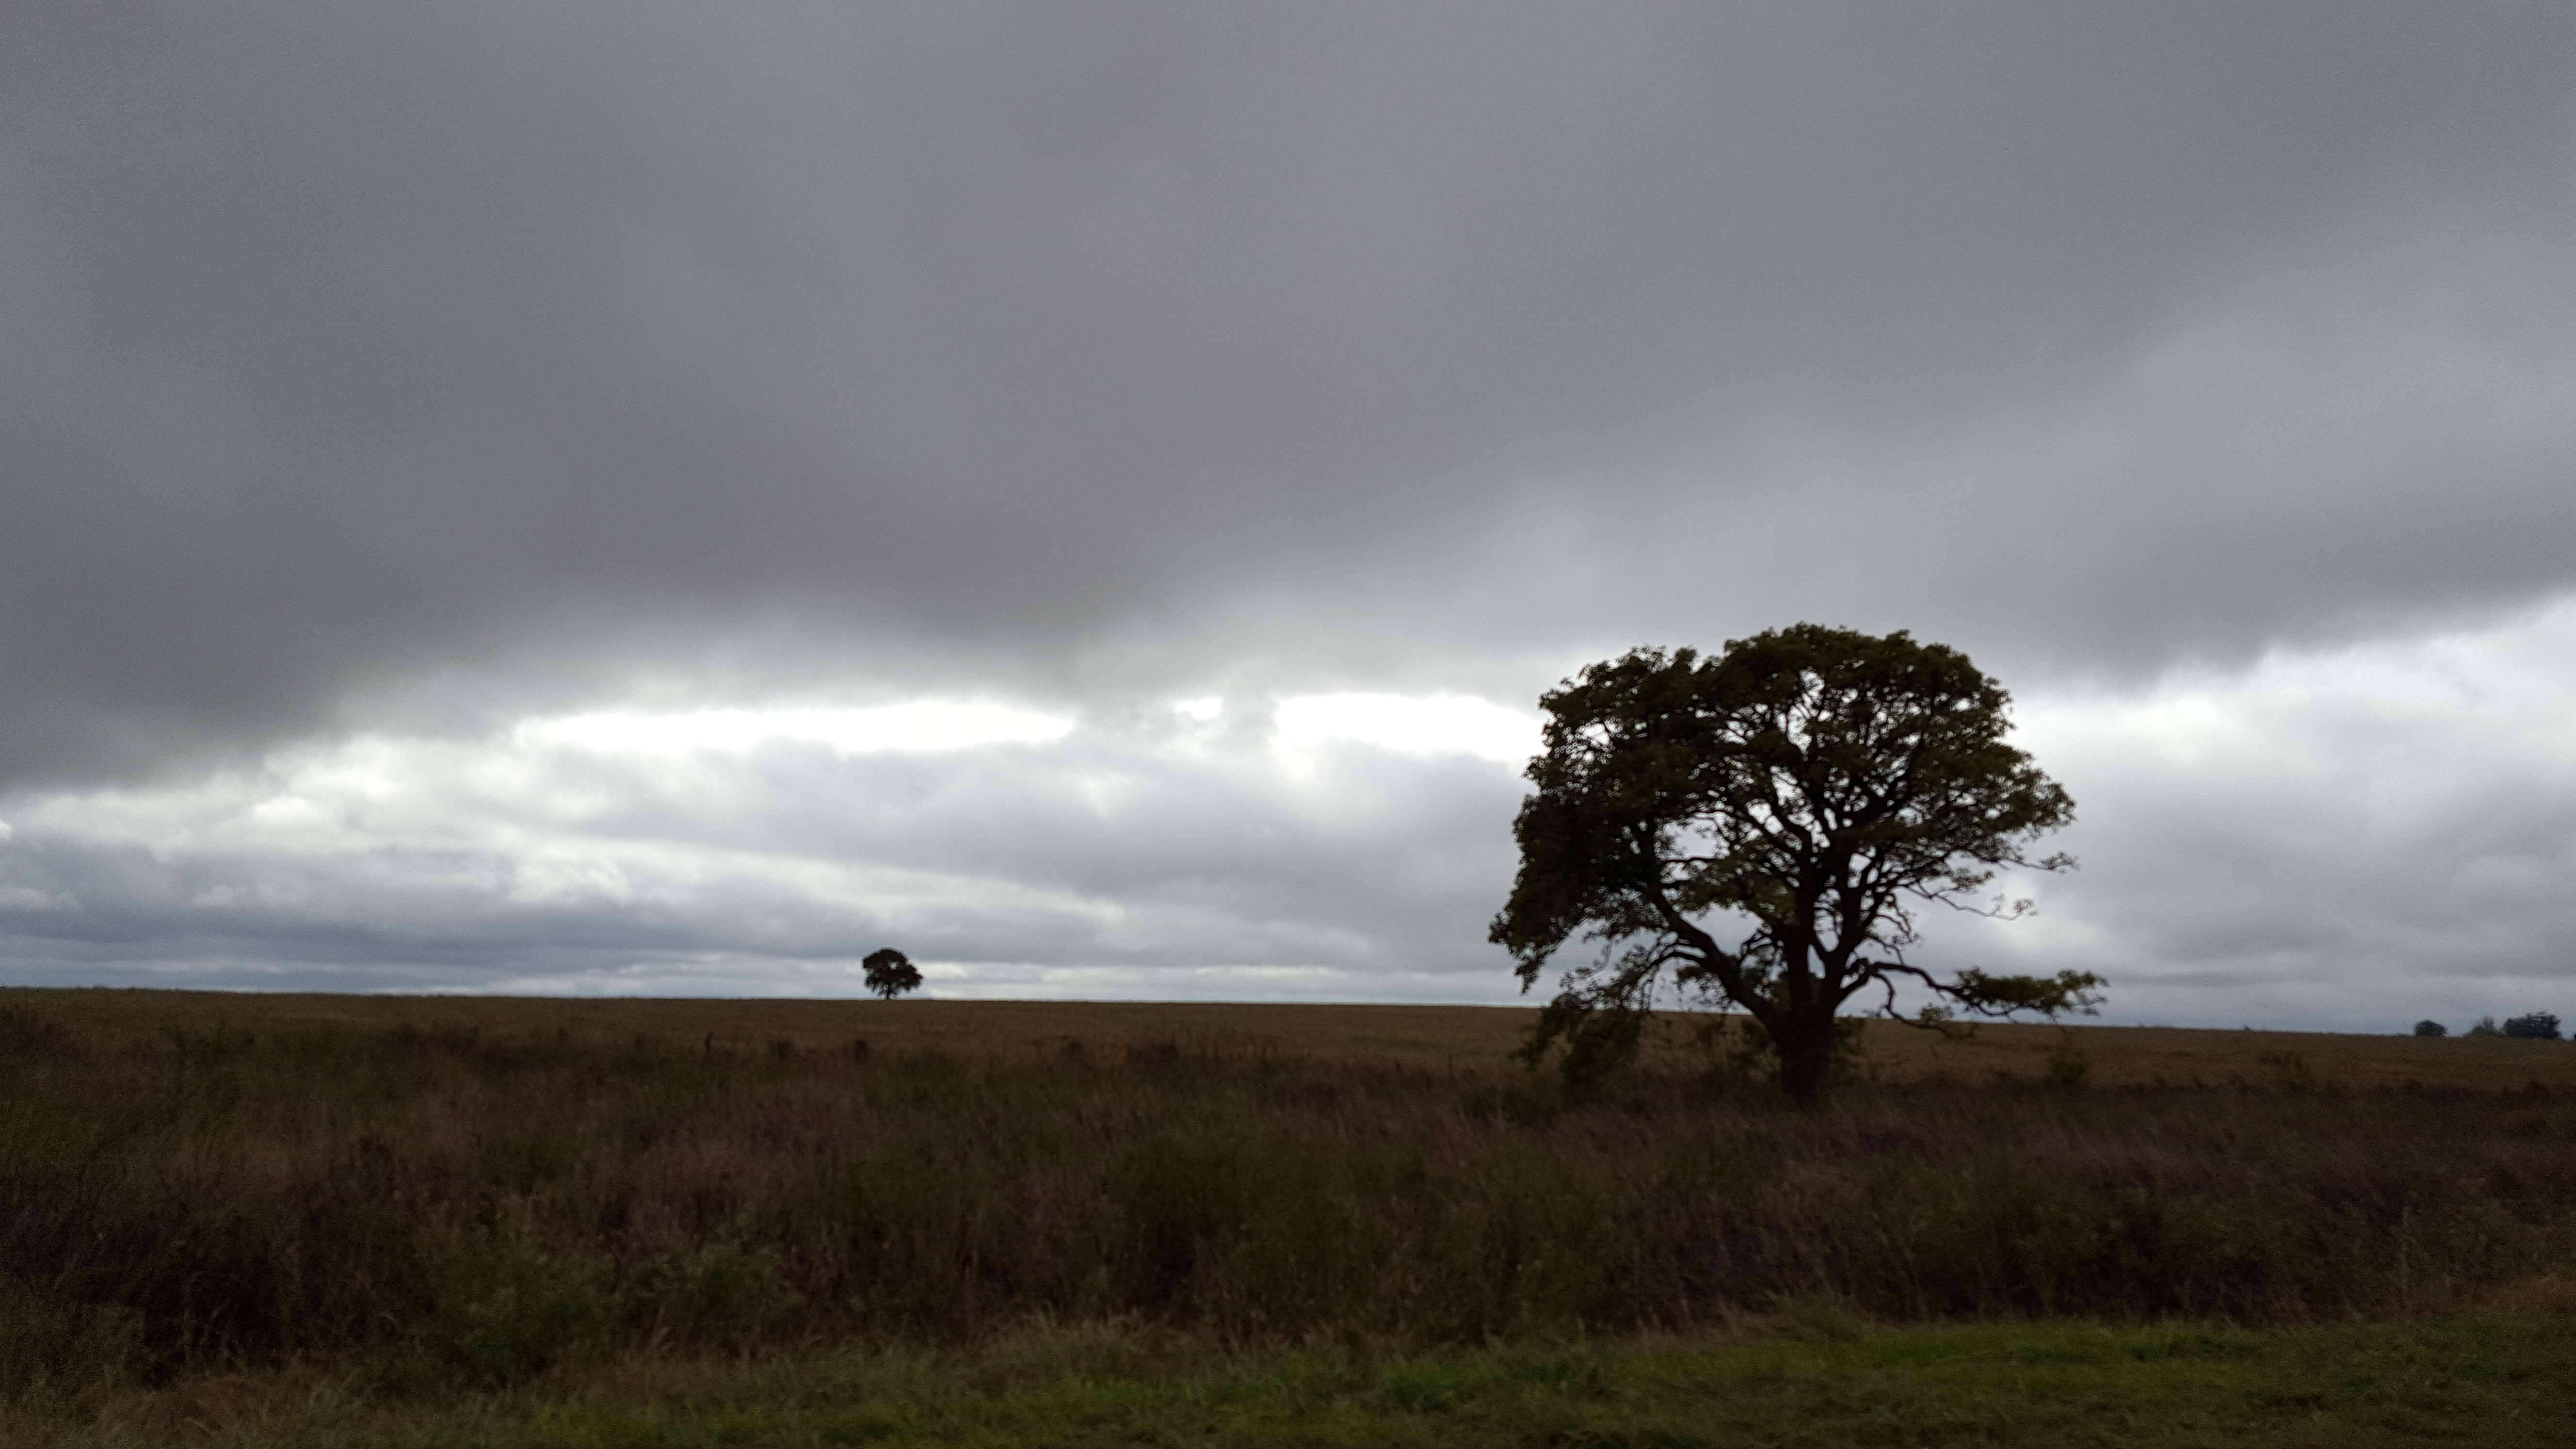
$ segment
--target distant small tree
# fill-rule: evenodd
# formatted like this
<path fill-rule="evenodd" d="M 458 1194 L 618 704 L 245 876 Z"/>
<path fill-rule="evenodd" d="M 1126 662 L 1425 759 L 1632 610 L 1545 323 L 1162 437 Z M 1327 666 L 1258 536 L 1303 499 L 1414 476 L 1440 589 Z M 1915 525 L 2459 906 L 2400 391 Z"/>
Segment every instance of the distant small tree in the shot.
<path fill-rule="evenodd" d="M 2502 1034 L 2508 1038 L 2550 1040 L 2561 1040 L 2559 1017 L 2553 1014 L 2544 1012 L 2533 1012 L 2507 1019 L 2502 1026 Z"/>
<path fill-rule="evenodd" d="M 2416 1023 L 2413 1029 L 2413 1035 L 2420 1038 L 2439 1038 L 2448 1036 L 2447 1028 L 2440 1022 L 2428 1019 Z"/>
<path fill-rule="evenodd" d="M 869 991 L 889 1001 L 899 995 L 919 988 L 923 982 L 922 975 L 903 953 L 892 948 L 882 948 L 863 958 L 864 982 Z"/>
<path fill-rule="evenodd" d="M 2496 1038 L 2504 1035 L 2492 1016 L 2483 1017 L 2474 1025 L 2467 1029 L 2464 1035 L 2471 1038 Z"/>

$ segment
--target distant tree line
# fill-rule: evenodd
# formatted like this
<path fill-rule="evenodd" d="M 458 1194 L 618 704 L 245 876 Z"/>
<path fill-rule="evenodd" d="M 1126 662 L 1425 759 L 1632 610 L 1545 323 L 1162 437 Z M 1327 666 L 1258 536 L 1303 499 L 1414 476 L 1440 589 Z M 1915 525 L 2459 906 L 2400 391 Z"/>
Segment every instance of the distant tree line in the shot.
<path fill-rule="evenodd" d="M 2509 1018 L 2499 1026 L 2493 1016 L 2483 1017 L 2462 1035 L 2473 1038 L 2504 1038 L 2546 1040 L 2561 1040 L 2560 1017 L 2548 1012 L 2533 1012 Z M 2417 1022 L 2412 1032 L 2416 1037 L 2436 1038 L 2449 1036 L 2448 1028 L 2442 1023 L 2427 1019 Z"/>

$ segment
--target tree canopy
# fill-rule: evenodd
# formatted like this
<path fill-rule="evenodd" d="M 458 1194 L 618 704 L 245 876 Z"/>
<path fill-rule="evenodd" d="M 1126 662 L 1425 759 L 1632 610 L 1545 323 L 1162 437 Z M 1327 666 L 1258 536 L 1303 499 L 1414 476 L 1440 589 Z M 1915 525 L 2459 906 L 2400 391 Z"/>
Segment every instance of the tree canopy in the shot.
<path fill-rule="evenodd" d="M 917 989 L 924 982 L 921 973 L 902 952 L 891 948 L 882 948 L 863 958 L 864 984 L 869 991 L 889 1001 L 898 995 Z"/>
<path fill-rule="evenodd" d="M 2062 871 L 2073 859 L 2029 853 L 2039 836 L 2072 820 L 2072 799 L 2006 739 L 2008 694 L 1957 651 L 1898 632 L 1881 637 L 1805 623 L 1729 643 L 1718 657 L 1646 648 L 1590 667 L 1545 696 L 1544 749 L 1527 770 L 1535 787 L 1514 824 L 1522 863 L 1490 938 L 1513 952 L 1524 991 L 1571 938 L 1599 943 L 1599 957 L 1566 973 L 1524 1053 L 1533 1062 L 1561 1043 L 1569 1084 L 1582 1084 L 1631 1056 L 1658 994 L 1677 991 L 1744 1011 L 1776 1057 L 1779 1085 L 1801 1103 L 1820 1099 L 1835 1055 L 1841 1008 L 1864 991 L 1890 1016 L 1906 983 L 1933 998 L 1911 1021 L 1944 1026 L 1962 1014 L 2091 1011 L 2101 980 L 2086 972 L 2031 978 L 1965 970 L 1943 979 L 1906 961 L 1925 904 L 2018 916 L 2030 903 L 1978 900 L 2003 868 Z"/>

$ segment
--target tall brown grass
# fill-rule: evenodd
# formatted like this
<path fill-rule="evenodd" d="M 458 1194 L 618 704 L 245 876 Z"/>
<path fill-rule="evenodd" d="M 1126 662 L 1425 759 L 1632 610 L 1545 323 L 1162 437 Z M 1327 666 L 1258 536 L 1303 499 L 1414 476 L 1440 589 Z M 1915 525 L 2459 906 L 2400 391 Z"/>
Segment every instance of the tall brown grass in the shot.
<path fill-rule="evenodd" d="M 28 1384 L 305 1359 L 419 1363 L 468 1381 L 505 1381 L 585 1346 L 754 1343 L 829 1336 L 967 1340 L 1031 1320 L 1144 1319 L 1243 1340 L 1355 1334 L 1418 1342 L 1577 1331 L 1700 1330 L 1785 1301 L 1827 1298 L 1887 1318 L 2215 1315 L 2260 1322 L 2445 1312 L 2499 1287 L 2576 1270 L 2576 1098 L 2553 1092 L 2336 1086 L 2299 1062 L 2225 1084 L 2101 1087 L 2084 1074 L 1849 1084 L 1824 1111 L 1801 1114 L 1721 1071 L 1642 1071 L 1581 1107 L 1517 1069 L 1141 1041 L 990 1053 L 547 1031 L 542 1025 L 73 1028 L 37 1010 L 0 1010 L 0 1357 Z"/>

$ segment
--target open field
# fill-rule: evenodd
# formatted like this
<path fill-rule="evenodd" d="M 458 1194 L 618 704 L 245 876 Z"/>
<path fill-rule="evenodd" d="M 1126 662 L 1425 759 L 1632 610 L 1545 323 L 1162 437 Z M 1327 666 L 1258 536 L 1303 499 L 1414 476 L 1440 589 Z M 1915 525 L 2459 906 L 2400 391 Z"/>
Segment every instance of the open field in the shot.
<path fill-rule="evenodd" d="M 1197 1415 L 1243 1442 L 1476 1442 L 1506 1415 L 1634 1443 L 1734 1442 L 1684 1427 L 1717 1393 L 1790 1413 L 1879 1413 L 1955 1382 L 1950 1438 L 2040 1443 L 2074 1411 L 2036 1365 L 2072 1354 L 2137 1421 L 2190 1378 L 2121 1337 L 2160 1323 L 2228 1321 L 2227 1392 L 2156 1443 L 2207 1443 L 2259 1420 L 2305 1444 L 2531 1410 L 2543 1396 L 2483 1355 L 2515 1334 L 2563 1341 L 2562 1317 L 2505 1329 L 2424 1320 L 2576 1306 L 2576 1045 L 2123 1029 L 1988 1028 L 1964 1044 L 1877 1027 L 1856 1076 L 1819 1112 L 1792 1111 L 1673 1031 L 1653 1063 L 1580 1105 L 1505 1059 L 1528 1013 L 1475 1008 L 405 999 L 21 990 L 0 992 L 0 1393 L 21 1433 L 102 1434 L 213 1395 L 203 1420 L 356 1435 L 415 1419 L 509 1440 L 518 1414 L 578 1410 L 603 1442 L 699 1442 L 700 1409 L 763 1439 L 831 1441 L 871 1413 L 898 1442 L 1024 1442 L 1013 1415 L 1060 1412 L 1101 1443 L 1157 1414 Z M 1614 1390 L 1588 1408 L 1503 1394 L 1493 1365 L 1589 1342 Z M 2399 1398 L 2299 1387 L 2341 1352 L 2418 1366 Z M 990 1367 L 1098 1352 L 1132 1368 L 1064 1383 Z M 1811 1360 L 1858 1377 L 1849 1395 L 1796 1387 Z M 710 1398 L 685 1412 L 655 1397 L 658 1383 L 700 1384 Z M 1834 1331 L 1765 1348 L 1782 1315 Z M 1991 1352 L 2023 1366 L 1989 1384 L 1961 1366 Z M 1983 1327 L 2031 1320 L 2101 1320 L 2109 1329 Z"/>
<path fill-rule="evenodd" d="M 879 1049 L 984 1056 L 1044 1055 L 1078 1042 L 1096 1058 L 1113 1059 L 1119 1043 L 1171 1043 L 1195 1054 L 1363 1059 L 1464 1071 L 1499 1068 L 1528 1031 L 1535 1009 L 1457 1006 L 820 1000 L 724 1000 L 420 997 L 0 988 L 0 1010 L 29 1011 L 83 1032 L 130 1036 L 230 1026 L 255 1033 L 416 1029 L 554 1035 L 589 1043 L 623 1043 L 639 1036 L 750 1052 L 784 1039 L 807 1051 L 834 1051 L 862 1039 Z M 2116 1087 L 2272 1083 L 2303 1074 L 2322 1086 L 2576 1091 L 2576 1044 L 2512 1040 L 2311 1033 L 1985 1023 L 1969 1041 L 1955 1042 L 1885 1021 L 1865 1027 L 1867 1071 L 1884 1082 L 2043 1080 L 2051 1057 L 2073 1052 L 2089 1063 L 2088 1083 Z M 1688 1070 L 1702 1061 L 1680 1017 L 1650 1059 L 1667 1070 Z"/>

